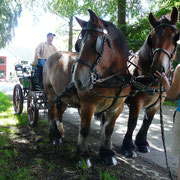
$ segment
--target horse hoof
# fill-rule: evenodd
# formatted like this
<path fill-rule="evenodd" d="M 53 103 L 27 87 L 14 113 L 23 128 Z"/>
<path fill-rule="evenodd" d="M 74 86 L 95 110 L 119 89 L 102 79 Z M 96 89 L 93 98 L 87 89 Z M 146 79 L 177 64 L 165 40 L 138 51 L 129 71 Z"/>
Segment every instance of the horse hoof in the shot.
<path fill-rule="evenodd" d="M 112 165 L 115 165 L 113 166 L 117 165 L 118 162 L 117 161 L 116 157 L 112 157 Z"/>
<path fill-rule="evenodd" d="M 57 144 L 56 140 L 53 140 L 52 143 L 53 146 L 56 146 Z"/>
<path fill-rule="evenodd" d="M 123 154 L 126 156 L 124 157 L 131 158 L 136 158 L 137 157 L 137 153 L 134 151 L 130 152 L 126 150 L 125 152 L 124 150 Z"/>
<path fill-rule="evenodd" d="M 58 142 L 59 145 L 62 145 L 62 139 L 60 138 Z"/>
<path fill-rule="evenodd" d="M 111 166 L 113 166 L 111 165 L 116 166 L 118 162 L 117 161 L 116 157 L 114 156 L 107 156 L 109 157 L 105 157 L 101 158 L 103 164 L 106 165 Z"/>
<path fill-rule="evenodd" d="M 60 145 L 62 144 L 62 139 L 60 138 L 61 139 L 56 139 L 52 141 L 53 146 Z"/>
<path fill-rule="evenodd" d="M 79 167 L 84 168 L 90 168 L 92 165 L 91 161 L 89 160 L 91 159 L 88 159 L 84 160 L 80 160 L 78 163 Z"/>
<path fill-rule="evenodd" d="M 138 146 L 137 148 L 139 152 L 143 153 L 147 153 L 151 151 L 149 146 Z"/>
<path fill-rule="evenodd" d="M 117 158 L 116 160 L 115 152 L 110 149 L 107 149 L 103 147 L 101 147 L 99 151 L 99 155 L 103 164 L 108 165 L 117 165 Z"/>

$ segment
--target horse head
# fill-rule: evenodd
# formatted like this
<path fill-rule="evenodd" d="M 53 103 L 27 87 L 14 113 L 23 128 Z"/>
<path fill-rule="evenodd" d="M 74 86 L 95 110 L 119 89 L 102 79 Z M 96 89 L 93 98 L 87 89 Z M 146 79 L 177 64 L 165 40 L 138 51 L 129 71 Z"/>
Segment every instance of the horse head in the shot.
<path fill-rule="evenodd" d="M 179 34 L 176 24 L 177 26 L 178 16 L 178 9 L 174 7 L 172 11 L 171 12 L 169 17 L 165 16 L 164 16 L 159 20 L 158 20 L 154 17 L 152 13 L 149 14 L 149 22 L 153 29 L 147 39 L 147 43 L 150 49 L 151 57 L 151 72 L 154 73 L 157 69 L 159 72 L 163 72 L 168 73 L 172 65 L 172 63 L 175 58 L 175 56 L 177 48 L 177 42 L 179 39 Z"/>
<path fill-rule="evenodd" d="M 82 28 L 81 34 L 81 38 L 76 41 L 75 48 L 79 53 L 79 58 L 76 60 L 73 75 L 73 81 L 77 89 L 82 90 L 89 90 L 93 88 L 93 84 L 95 84 L 97 79 L 104 76 L 112 74 L 121 69 L 125 66 L 128 54 L 128 49 L 125 44 L 125 40 L 123 36 L 119 34 L 119 30 L 111 23 L 100 19 L 93 11 L 89 10 L 90 19 L 88 22 L 81 20 L 76 17 L 77 22 L 79 23 Z M 116 47 L 121 43 L 121 48 Z M 121 63 L 117 62 L 124 58 Z M 120 53 L 123 55 L 119 59 Z M 121 49 L 125 49 L 125 52 Z"/>

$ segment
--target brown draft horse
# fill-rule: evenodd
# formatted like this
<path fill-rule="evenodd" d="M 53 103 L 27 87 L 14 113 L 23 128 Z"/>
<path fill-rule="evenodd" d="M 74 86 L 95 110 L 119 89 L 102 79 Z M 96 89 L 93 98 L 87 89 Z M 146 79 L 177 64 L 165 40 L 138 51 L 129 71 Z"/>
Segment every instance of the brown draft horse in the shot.
<path fill-rule="evenodd" d="M 169 77 L 172 66 L 173 59 L 175 59 L 177 47 L 177 43 L 176 43 L 179 38 L 179 33 L 177 27 L 176 27 L 178 19 L 178 10 L 174 7 L 169 17 L 163 16 L 159 21 L 154 17 L 152 13 L 149 14 L 149 22 L 153 29 L 150 34 L 141 48 L 137 53 L 138 58 L 137 62 L 137 66 L 132 74 L 137 77 L 144 77 L 139 79 L 142 84 L 149 86 L 151 88 L 159 88 L 159 83 L 155 80 L 154 75 L 154 71 L 165 72 Z M 144 108 L 145 112 L 143 123 L 137 135 L 136 134 L 135 144 L 140 152 L 146 153 L 150 151 L 149 145 L 147 141 L 147 133 L 150 125 L 156 112 L 160 109 L 160 104 L 159 93 L 155 93 L 154 95 L 143 92 L 138 92 L 135 96 L 131 96 L 126 99 L 126 101 L 129 107 L 129 113 L 128 128 L 125 136 L 123 141 L 122 150 L 124 154 L 128 157 L 136 157 L 135 148 L 132 138 L 133 132 L 136 126 L 138 117 L 141 109 Z M 167 96 L 164 92 L 162 96 Z M 165 98 L 161 101 L 164 102 Z M 134 89 L 132 86 L 132 92 Z"/>
<path fill-rule="evenodd" d="M 63 134 L 62 119 L 62 115 L 67 105 L 80 108 L 81 120 L 78 138 L 76 155 L 78 159 L 84 158 L 88 166 L 91 166 L 87 144 L 87 138 L 90 132 L 91 121 L 94 113 L 106 111 L 107 120 L 102 129 L 102 138 L 99 153 L 102 161 L 106 164 L 117 164 L 117 161 L 115 157 L 115 153 L 112 149 L 111 137 L 116 120 L 123 109 L 125 100 L 130 91 L 129 79 L 127 78 L 128 72 L 126 64 L 128 55 L 128 48 L 124 37 L 118 29 L 111 23 L 98 18 L 93 11 L 89 10 L 90 18 L 88 22 L 76 18 L 82 28 L 81 37 L 79 48 L 79 54 L 78 59 L 76 54 L 60 53 L 61 52 L 55 54 L 49 58 L 44 67 L 43 77 L 44 89 L 47 95 L 48 103 L 52 102 L 63 93 L 64 89 L 68 87 L 69 85 L 71 73 L 70 73 L 72 64 L 74 63 L 73 74 L 73 82 L 76 88 L 70 87 L 68 91 L 58 104 L 58 112 L 55 104 L 49 109 L 50 131 L 50 139 L 55 142 L 61 138 Z M 112 81 L 118 82 L 120 84 L 113 86 Z"/>

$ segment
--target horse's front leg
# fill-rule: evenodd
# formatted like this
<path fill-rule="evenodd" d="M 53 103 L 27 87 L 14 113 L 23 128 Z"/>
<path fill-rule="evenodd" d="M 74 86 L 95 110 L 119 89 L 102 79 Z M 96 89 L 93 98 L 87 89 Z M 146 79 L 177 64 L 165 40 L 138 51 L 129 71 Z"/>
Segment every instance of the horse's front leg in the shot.
<path fill-rule="evenodd" d="M 135 144 L 136 144 L 138 150 L 141 152 L 145 153 L 150 152 L 150 149 L 149 144 L 147 140 L 147 136 L 148 130 L 151 124 L 155 114 L 159 109 L 159 106 L 155 106 L 157 107 L 148 108 L 150 109 L 145 109 L 145 113 L 142 126 L 141 127 L 137 135 L 136 136 Z"/>
<path fill-rule="evenodd" d="M 93 116 L 95 107 L 92 105 L 85 103 L 83 104 L 82 102 L 81 107 L 81 120 L 79 132 L 78 139 L 76 155 L 76 157 L 79 161 L 79 164 L 81 167 L 82 159 L 86 161 L 87 167 L 91 167 L 90 156 L 87 145 L 86 141 L 90 131 L 92 116 Z"/>
<path fill-rule="evenodd" d="M 129 108 L 129 117 L 128 122 L 127 131 L 123 140 L 122 147 L 122 153 L 127 157 L 137 157 L 137 155 L 135 151 L 135 146 L 133 142 L 133 138 L 132 140 L 134 130 L 136 127 L 139 114 L 142 107 L 142 102 L 138 103 L 138 99 L 132 99 L 132 101 L 129 100 L 129 104 L 128 102 Z"/>
<path fill-rule="evenodd" d="M 106 112 L 106 120 L 101 130 L 101 145 L 99 151 L 99 155 L 103 163 L 107 165 L 117 165 L 117 162 L 115 153 L 112 149 L 112 143 L 111 138 L 114 128 L 116 120 L 122 111 L 124 106 L 124 102 L 122 102 L 118 109 L 111 111 Z"/>

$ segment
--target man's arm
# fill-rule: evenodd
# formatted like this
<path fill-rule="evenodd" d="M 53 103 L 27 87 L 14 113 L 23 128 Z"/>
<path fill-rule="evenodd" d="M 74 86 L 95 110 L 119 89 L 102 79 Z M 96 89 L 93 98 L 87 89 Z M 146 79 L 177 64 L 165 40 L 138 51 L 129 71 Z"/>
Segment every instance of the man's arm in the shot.
<path fill-rule="evenodd" d="M 35 50 L 35 54 L 33 64 L 31 65 L 36 66 L 37 65 L 37 61 L 39 57 L 39 55 L 41 51 L 42 43 L 40 43 Z"/>
<path fill-rule="evenodd" d="M 34 58 L 33 64 L 31 65 L 36 66 L 37 65 L 38 55 L 39 53 L 36 52 Z"/>

